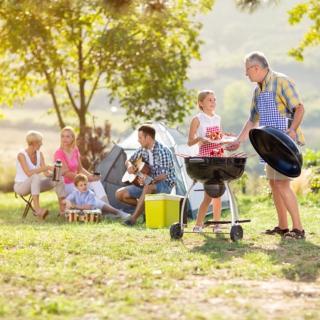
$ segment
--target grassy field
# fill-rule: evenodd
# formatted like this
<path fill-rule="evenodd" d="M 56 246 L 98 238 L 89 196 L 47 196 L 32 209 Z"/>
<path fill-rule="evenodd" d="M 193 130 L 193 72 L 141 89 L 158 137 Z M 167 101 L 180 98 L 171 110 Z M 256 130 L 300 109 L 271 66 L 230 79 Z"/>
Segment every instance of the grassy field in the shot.
<path fill-rule="evenodd" d="M 56 217 L 55 195 L 48 193 L 43 197 L 45 205 L 51 209 L 51 214 L 46 222 L 38 222 L 30 214 L 25 221 L 21 220 L 22 203 L 11 194 L 0 194 L 0 318 L 9 319 L 199 319 L 319 319 L 320 303 L 320 238 L 319 225 L 320 209 L 305 200 L 301 209 L 307 235 L 306 241 L 283 241 L 280 237 L 263 235 L 261 231 L 275 224 L 274 210 L 270 199 L 242 197 L 239 201 L 241 218 L 251 218 L 252 222 L 244 225 L 244 239 L 238 243 L 231 243 L 228 234 L 217 237 L 209 230 L 205 235 L 185 234 L 181 241 L 170 241 L 168 229 L 148 230 L 142 224 L 130 229 L 117 223 L 105 222 L 96 225 L 68 224 Z"/>

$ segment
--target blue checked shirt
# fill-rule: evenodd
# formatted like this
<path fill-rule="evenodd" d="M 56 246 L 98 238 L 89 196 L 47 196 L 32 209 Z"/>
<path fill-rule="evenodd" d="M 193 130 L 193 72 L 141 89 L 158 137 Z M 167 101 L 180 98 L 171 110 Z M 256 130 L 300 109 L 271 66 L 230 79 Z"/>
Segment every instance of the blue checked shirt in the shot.
<path fill-rule="evenodd" d="M 154 146 L 151 151 L 153 156 L 153 165 L 151 169 L 151 177 L 154 178 L 162 174 L 166 174 L 167 178 L 165 179 L 172 188 L 175 184 L 176 177 L 175 172 L 172 154 L 169 149 L 161 144 L 156 140 Z M 141 157 L 143 161 L 149 164 L 150 163 L 149 158 L 148 150 L 141 147 L 130 157 L 129 161 L 132 162 Z"/>

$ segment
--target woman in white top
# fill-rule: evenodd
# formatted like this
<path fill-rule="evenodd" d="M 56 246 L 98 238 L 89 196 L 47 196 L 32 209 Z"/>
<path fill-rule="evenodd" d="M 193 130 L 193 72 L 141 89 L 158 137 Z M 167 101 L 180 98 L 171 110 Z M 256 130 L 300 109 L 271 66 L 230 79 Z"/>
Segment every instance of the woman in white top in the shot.
<path fill-rule="evenodd" d="M 46 165 L 42 152 L 39 151 L 42 144 L 42 134 L 36 131 L 29 131 L 26 136 L 27 148 L 22 150 L 18 153 L 16 165 L 16 174 L 14 188 L 15 192 L 20 195 L 26 195 L 31 193 L 34 207 L 36 215 L 43 220 L 48 214 L 48 210 L 41 207 L 40 205 L 39 196 L 40 192 L 49 190 L 55 187 L 59 198 L 65 197 L 64 187 L 62 181 L 57 183 L 52 181 L 51 174 L 52 167 Z M 39 174 L 45 175 L 43 177 Z"/>
<path fill-rule="evenodd" d="M 216 98 L 212 90 L 203 90 L 198 95 L 198 105 L 201 111 L 192 120 L 190 126 L 188 140 L 188 145 L 191 146 L 195 144 L 199 144 L 199 156 L 208 157 L 219 157 L 223 156 L 224 151 L 221 145 L 211 142 L 210 139 L 214 134 L 221 135 L 221 123 L 220 125 L 221 117 L 215 114 L 216 102 Z M 198 211 L 196 224 L 193 230 L 195 232 L 202 232 L 204 218 L 207 212 L 209 206 L 212 200 L 214 221 L 219 221 L 221 216 L 221 198 L 212 198 L 204 191 L 204 197 Z M 214 232 L 218 233 L 221 232 L 219 224 L 215 224 Z"/>

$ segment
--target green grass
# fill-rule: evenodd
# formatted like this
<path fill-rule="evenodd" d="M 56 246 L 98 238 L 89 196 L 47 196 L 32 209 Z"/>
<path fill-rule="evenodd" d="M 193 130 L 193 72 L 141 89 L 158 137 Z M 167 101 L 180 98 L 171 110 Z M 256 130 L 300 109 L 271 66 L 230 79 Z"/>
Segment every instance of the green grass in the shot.
<path fill-rule="evenodd" d="M 266 197 L 242 197 L 239 201 L 240 218 L 250 218 L 252 223 L 244 224 L 244 240 L 232 244 L 228 234 L 217 238 L 211 231 L 203 235 L 185 234 L 180 242 L 170 240 L 168 229 L 149 230 L 141 224 L 131 229 L 118 223 L 105 222 L 98 224 L 69 224 L 56 217 L 57 205 L 53 193 L 45 193 L 42 198 L 44 205 L 52 211 L 46 222 L 39 222 L 30 214 L 24 222 L 21 218 L 23 203 L 11 194 L 0 194 L 0 318 L 9 319 L 258 319 L 287 319 L 291 318 L 308 319 L 317 319 L 320 306 L 320 245 L 319 224 L 320 210 L 309 202 L 303 200 L 302 216 L 307 234 L 307 241 L 283 241 L 280 237 L 262 235 L 261 231 L 275 224 L 275 213 L 271 201 Z"/>

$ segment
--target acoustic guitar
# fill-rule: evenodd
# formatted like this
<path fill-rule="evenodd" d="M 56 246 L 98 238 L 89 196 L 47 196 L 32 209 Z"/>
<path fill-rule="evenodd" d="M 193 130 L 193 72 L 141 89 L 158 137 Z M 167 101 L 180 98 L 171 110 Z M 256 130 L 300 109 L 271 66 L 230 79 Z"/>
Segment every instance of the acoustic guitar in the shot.
<path fill-rule="evenodd" d="M 151 167 L 145 162 L 141 159 L 143 158 L 139 158 L 132 163 L 134 167 L 135 171 L 136 172 L 131 174 L 127 170 L 122 178 L 122 182 L 127 183 L 133 184 L 140 187 L 145 185 L 149 185 L 153 180 L 149 175 L 151 171 Z M 143 183 L 141 183 L 141 179 L 138 178 L 142 178 Z"/>

